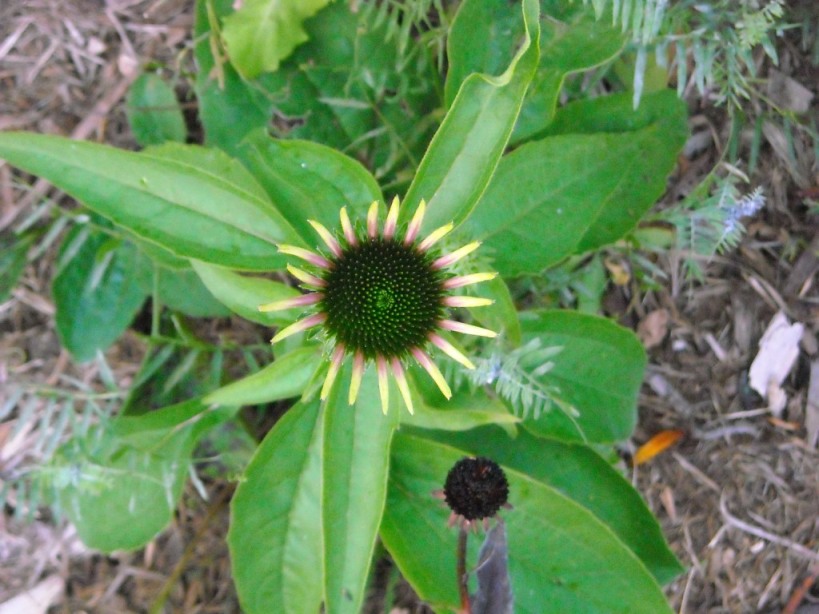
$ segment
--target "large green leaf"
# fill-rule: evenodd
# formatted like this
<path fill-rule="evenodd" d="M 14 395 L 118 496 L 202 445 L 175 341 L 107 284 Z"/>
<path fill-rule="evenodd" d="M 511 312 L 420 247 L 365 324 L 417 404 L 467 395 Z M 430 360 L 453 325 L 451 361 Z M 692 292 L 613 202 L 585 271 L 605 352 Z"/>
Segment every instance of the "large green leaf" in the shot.
<path fill-rule="evenodd" d="M 600 613 L 621 612 L 655 614 L 670 612 L 662 591 L 644 565 L 615 535 L 588 510 L 545 483 L 510 467 L 505 467 L 513 510 L 500 512 L 507 524 L 509 566 L 516 613 L 569 612 Z M 448 510 L 430 494 L 443 486 L 448 469 L 468 452 L 398 432 L 393 442 L 388 503 L 381 530 L 382 537 L 395 562 L 423 599 L 439 606 L 456 607 L 459 602 L 456 586 L 455 559 L 457 531 L 447 528 Z M 474 569 L 476 562 L 473 549 L 466 569 Z"/>
<path fill-rule="evenodd" d="M 632 228 L 665 189 L 666 177 L 675 162 L 686 133 L 684 105 L 670 91 L 643 97 L 643 106 L 636 112 L 630 110 L 630 97 L 616 96 L 570 105 L 558 113 L 549 130 L 556 135 L 524 145 L 504 157 L 469 223 L 470 230 L 494 250 L 496 268 L 504 275 L 536 274 L 573 253 L 596 248 L 616 240 Z"/>
<path fill-rule="evenodd" d="M 523 311 L 521 317 L 524 344 L 534 339 L 539 340 L 539 347 L 563 347 L 553 359 L 554 367 L 546 373 L 538 375 L 537 379 L 547 387 L 558 388 L 560 398 L 574 406 L 580 415 L 570 418 L 556 407 L 538 417 L 529 416 L 523 422 L 534 432 L 563 439 L 583 439 L 594 442 L 611 442 L 623 440 L 630 436 L 636 422 L 636 403 L 645 368 L 646 358 L 642 345 L 632 332 L 604 318 L 563 310 Z"/>
<path fill-rule="evenodd" d="M 144 545 L 169 523 L 183 488 L 192 452 L 197 440 L 205 431 L 232 414 L 232 408 L 209 410 L 198 401 L 194 400 L 138 417 L 117 418 L 111 426 L 101 425 L 99 434 L 70 441 L 59 452 L 58 463 L 65 463 L 66 468 L 54 476 L 53 483 L 59 504 L 76 527 L 79 535 L 87 546 L 106 552 L 134 549 Z"/>
<path fill-rule="evenodd" d="M 187 135 L 187 130 L 181 108 L 172 87 L 165 82 L 157 73 L 146 73 L 139 76 L 131 86 L 126 101 L 126 112 L 134 137 L 141 146 L 157 145 L 170 141 L 184 143 Z"/>
<path fill-rule="evenodd" d="M 74 228 L 65 238 L 61 251 L 62 262 L 52 287 L 56 310 L 56 326 L 62 345 L 69 350 L 77 361 L 82 362 L 94 359 L 98 350 L 106 350 L 128 327 L 146 298 L 146 293 L 133 273 L 137 265 L 137 252 L 134 246 L 102 232 L 92 232 L 86 225 Z"/>
<path fill-rule="evenodd" d="M 476 456 L 488 457 L 505 466 L 523 473 L 544 484 L 554 488 L 591 512 L 614 532 L 620 540 L 640 558 L 659 583 L 666 583 L 681 573 L 683 569 L 668 547 L 657 522 L 639 494 L 617 470 L 586 445 L 537 437 L 520 429 L 512 440 L 499 427 L 484 427 L 462 432 L 422 431 L 415 434 L 457 448 Z"/>
<path fill-rule="evenodd" d="M 247 137 L 239 150 L 239 156 L 265 189 L 271 199 L 308 244 L 318 244 L 317 234 L 307 220 L 317 220 L 332 230 L 339 226 L 339 210 L 346 205 L 350 217 L 363 219 L 371 202 L 383 200 L 380 188 L 375 180 L 360 163 L 327 146 L 300 140 L 275 140 L 262 131 L 257 131 Z"/>
<path fill-rule="evenodd" d="M 140 154 L 88 142 L 80 142 L 58 137 L 26 133 L 0 132 L 0 156 L 27 171 L 42 176 L 98 213 L 147 241 L 155 242 L 175 254 L 221 265 L 254 270 L 267 270 L 284 267 L 285 259 L 277 254 L 275 244 L 283 242 L 301 244 L 299 237 L 277 210 L 260 195 L 260 189 L 250 175 L 237 162 L 221 152 L 193 146 L 167 145 Z"/>
<path fill-rule="evenodd" d="M 504 73 L 497 78 L 481 74 L 472 74 L 464 80 L 447 114 L 429 146 L 405 198 L 413 208 L 422 198 L 427 201 L 429 209 L 423 227 L 428 230 L 452 221 L 461 222 L 469 215 L 486 188 L 502 154 L 518 116 L 525 93 L 533 77 L 539 56 L 539 6 L 536 0 L 524 0 L 522 7 L 526 32 L 525 40 Z"/>
<path fill-rule="evenodd" d="M 281 60 L 287 57 L 297 45 L 307 40 L 308 36 L 302 26 L 302 22 L 327 4 L 330 0 L 246 0 L 237 11 L 225 18 L 223 32 L 232 63 L 246 78 L 253 78 L 264 72 L 277 70 Z"/>
<path fill-rule="evenodd" d="M 322 481 L 322 521 L 324 540 L 325 611 L 329 614 L 359 614 L 365 594 L 365 585 L 385 504 L 389 466 L 387 462 L 391 440 L 398 423 L 398 412 L 403 410 L 395 386 L 391 385 L 390 403 L 387 415 L 382 414 L 375 369 L 369 368 L 363 379 L 357 402 L 350 406 L 347 401 L 351 369 L 348 364 L 341 372 L 325 406 Z"/>
<path fill-rule="evenodd" d="M 255 453 L 233 498 L 231 508 L 231 525 L 228 537 L 233 575 L 244 612 L 248 614 L 295 614 L 318 613 L 322 598 L 321 500 L 321 460 L 322 434 L 319 401 L 306 404 L 295 404 L 268 434 Z"/>

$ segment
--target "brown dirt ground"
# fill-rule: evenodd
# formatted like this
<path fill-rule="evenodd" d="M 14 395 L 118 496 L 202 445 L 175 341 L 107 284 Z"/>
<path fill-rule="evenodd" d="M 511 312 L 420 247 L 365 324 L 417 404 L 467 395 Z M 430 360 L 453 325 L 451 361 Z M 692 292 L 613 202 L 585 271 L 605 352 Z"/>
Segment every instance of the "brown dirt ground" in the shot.
<path fill-rule="evenodd" d="M 780 123 L 765 129 L 753 183 L 764 185 L 769 201 L 738 250 L 710 261 L 705 282 L 689 286 L 679 280 L 679 255 L 666 255 L 655 262 L 669 277 L 659 290 L 642 291 L 636 282 L 612 288 L 606 301 L 611 313 L 622 314 L 635 326 L 660 309 L 668 313 L 667 329 L 660 326 L 661 341 L 649 350 L 650 366 L 641 398 L 640 423 L 631 443 L 634 448 L 662 430 L 681 429 L 686 435 L 674 447 L 632 471 L 634 482 L 659 518 L 671 545 L 689 570 L 666 588 L 672 607 L 683 613 L 793 612 L 800 602 L 803 612 L 819 611 L 819 477 L 816 446 L 809 442 L 805 425 L 810 365 L 817 363 L 819 320 L 819 215 L 806 206 L 806 197 L 819 198 L 818 144 L 803 130 L 796 130 L 792 147 L 785 147 Z M 121 100 L 139 64 L 153 59 L 180 75 L 190 66 L 191 1 L 183 0 L 6 0 L 0 4 L 0 130 L 22 129 L 132 146 Z M 0 519 L 0 603 L 48 579 L 58 585 L 50 612 L 238 612 L 225 543 L 231 484 L 206 480 L 207 503 L 190 487 L 172 526 L 143 550 L 106 557 L 84 549 L 68 526 L 54 524 L 45 510 L 32 523 L 14 520 L 14 497 L 10 497 Z M 13 297 L 0 306 L 0 402 L 5 381 L 57 385 L 70 376 L 91 384 L 99 379 L 94 367 L 74 365 L 57 342 L 49 290 L 54 250 L 30 262 Z M 806 326 L 799 362 L 784 385 L 790 401 L 782 414 L 774 418 L 760 399 L 746 393 L 745 377 L 767 323 L 778 310 Z M 725 115 L 691 94 L 692 130 L 706 145 L 682 159 L 666 200 L 685 193 L 711 169 L 729 130 Z M 44 183 L 37 182 L 0 165 L 0 231 L 13 229 L 36 213 L 51 219 L 50 207 L 39 207 L 45 198 L 66 202 Z M 819 76 L 792 35 L 781 42 L 779 69 L 816 94 Z M 127 336 L 106 355 L 121 386 L 131 381 L 143 349 L 137 338 Z M 24 457 L 26 440 L 8 440 L 15 414 L 0 426 L 0 466 Z M 816 97 L 805 118 L 819 119 Z"/>

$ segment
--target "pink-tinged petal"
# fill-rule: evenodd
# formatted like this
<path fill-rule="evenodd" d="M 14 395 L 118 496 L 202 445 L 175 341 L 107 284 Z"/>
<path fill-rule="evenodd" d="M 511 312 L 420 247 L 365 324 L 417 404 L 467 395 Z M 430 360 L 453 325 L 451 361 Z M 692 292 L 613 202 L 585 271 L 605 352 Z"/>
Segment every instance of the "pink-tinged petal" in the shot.
<path fill-rule="evenodd" d="M 340 213 L 340 219 L 344 235 L 347 242 L 351 247 L 357 245 L 357 239 L 349 217 L 346 210 L 346 207 L 342 207 Z"/>
<path fill-rule="evenodd" d="M 377 220 L 378 216 L 378 204 L 375 200 L 371 205 L 368 211 L 367 218 L 367 225 L 368 235 L 372 240 L 378 236 Z"/>
<path fill-rule="evenodd" d="M 457 349 L 448 342 L 435 333 L 430 333 L 428 339 L 437 347 L 450 357 L 469 369 L 474 369 L 475 367 L 473 363 Z"/>
<path fill-rule="evenodd" d="M 357 398 L 365 368 L 365 359 L 362 353 L 360 351 L 355 353 L 353 361 L 353 366 L 348 399 L 349 404 L 353 405 Z"/>
<path fill-rule="evenodd" d="M 414 241 L 418 234 L 422 225 L 425 214 L 426 204 L 424 200 L 422 199 L 419 204 L 413 217 L 409 225 L 403 242 L 408 245 Z"/>
<path fill-rule="evenodd" d="M 301 307 L 315 304 L 321 301 L 324 296 L 322 293 L 310 293 L 295 297 L 274 302 L 258 306 L 258 311 L 263 312 L 273 312 L 297 307 Z"/>
<path fill-rule="evenodd" d="M 427 250 L 452 230 L 454 227 L 454 223 L 448 223 L 434 231 L 419 243 L 418 249 L 423 252 Z"/>
<path fill-rule="evenodd" d="M 488 329 L 452 320 L 443 320 L 438 322 L 439 327 L 445 330 L 466 334 L 491 338 L 498 336 L 496 332 Z"/>
<path fill-rule="evenodd" d="M 307 317 L 288 326 L 277 333 L 270 342 L 275 343 L 294 334 L 298 333 L 323 323 L 326 319 L 326 314 L 322 313 L 318 313 Z"/>
<path fill-rule="evenodd" d="M 287 267 L 288 272 L 294 277 L 306 285 L 322 288 L 326 286 L 326 282 L 320 278 L 294 266 L 288 264 Z"/>
<path fill-rule="evenodd" d="M 495 302 L 490 299 L 480 297 L 462 296 L 448 296 L 443 298 L 442 302 L 445 306 L 452 307 L 478 307 L 491 305 Z"/>
<path fill-rule="evenodd" d="M 398 196 L 395 196 L 390 206 L 384 227 L 383 236 L 386 238 L 391 238 L 394 236 L 398 221 L 400 202 Z"/>
<path fill-rule="evenodd" d="M 331 252 L 336 258 L 340 257 L 342 252 L 341 247 L 337 239 L 321 224 L 313 220 L 307 220 L 310 224 L 319 235 L 322 240 Z"/>
<path fill-rule="evenodd" d="M 443 282 L 442 287 L 446 290 L 453 289 L 486 281 L 489 281 L 497 277 L 497 272 L 484 272 L 453 277 L 448 279 Z"/>
<path fill-rule="evenodd" d="M 403 399 L 408 410 L 411 415 L 414 414 L 414 409 L 410 392 L 404 370 L 400 362 L 397 358 L 393 358 L 391 362 L 392 371 Z"/>
<path fill-rule="evenodd" d="M 432 267 L 435 269 L 439 269 L 447 267 L 460 260 L 464 257 L 478 248 L 482 244 L 478 241 L 475 241 L 439 258 L 433 262 Z"/>
<path fill-rule="evenodd" d="M 320 393 L 320 399 L 325 400 L 328 396 L 334 382 L 337 376 L 343 361 L 345 349 L 343 345 L 337 344 L 335 348 L 330 361 L 328 372 Z"/>
<path fill-rule="evenodd" d="M 380 396 L 382 408 L 382 412 L 386 415 L 388 410 L 389 398 L 389 385 L 386 359 L 382 356 L 378 356 L 376 359 L 376 363 Z"/>
<path fill-rule="evenodd" d="M 443 375 L 437 366 L 425 352 L 418 348 L 412 348 L 411 353 L 416 360 L 428 373 L 437 385 L 445 398 L 450 399 L 452 395 L 451 390 Z"/>
<path fill-rule="evenodd" d="M 306 249 L 294 246 L 282 244 L 278 246 L 279 252 L 285 254 L 292 255 L 306 261 L 311 264 L 320 268 L 329 269 L 331 265 L 330 261 L 316 253 Z"/>

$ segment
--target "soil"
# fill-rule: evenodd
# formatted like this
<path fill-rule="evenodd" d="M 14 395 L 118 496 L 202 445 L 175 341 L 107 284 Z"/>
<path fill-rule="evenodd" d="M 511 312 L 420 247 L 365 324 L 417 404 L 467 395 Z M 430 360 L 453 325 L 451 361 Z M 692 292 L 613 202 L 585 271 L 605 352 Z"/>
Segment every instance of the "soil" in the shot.
<path fill-rule="evenodd" d="M 632 469 L 632 480 L 660 520 L 668 540 L 688 570 L 665 589 L 674 610 L 688 613 L 819 612 L 819 479 L 816 431 L 819 418 L 819 283 L 819 191 L 816 33 L 819 17 L 811 0 L 789 6 L 795 17 L 813 25 L 813 32 L 794 29 L 778 40 L 779 66 L 759 56 L 760 74 L 777 81 L 771 96 L 794 87 L 795 97 L 779 103 L 809 105 L 786 121 L 751 102 L 740 147 L 757 156 L 750 184 L 764 187 L 767 204 L 748 224 L 748 233 L 738 248 L 704 261 L 704 279 L 687 282 L 682 272 L 683 253 L 649 256 L 662 275 L 650 286 L 633 278 L 637 263 L 624 257 L 625 283 L 611 283 L 605 302 L 609 313 L 639 331 L 648 347 L 649 367 L 640 400 L 640 423 L 625 452 L 628 456 L 660 432 L 681 431 L 684 436 L 666 450 Z M 0 4 L 0 130 L 29 130 L 134 147 L 124 114 L 123 99 L 140 66 L 150 61 L 184 81 L 191 67 L 192 3 L 187 0 L 6 0 Z M 29 521 L 18 519 L 20 503 L 9 494 L 0 518 L 0 604 L 34 587 L 56 613 L 239 612 L 225 541 L 232 482 L 204 477 L 200 489 L 189 485 L 172 526 L 141 551 L 103 556 L 81 545 L 72 528 L 40 508 Z M 74 364 L 57 342 L 49 285 L 54 273 L 55 246 L 46 244 L 40 255 L 29 260 L 20 283 L 0 309 L 0 408 L 4 403 L 4 383 L 19 381 L 52 386 L 64 381 L 99 382 L 99 367 Z M 732 126 L 725 111 L 694 90 L 687 93 L 692 137 L 660 207 L 668 206 L 691 191 L 718 162 Z M 749 386 L 749 370 L 769 321 L 779 312 L 805 327 L 796 364 L 782 384 L 785 406 L 775 413 Z M 54 189 L 0 163 L 0 232 L 9 233 L 24 224 L 45 224 L 56 218 L 53 207 L 74 205 Z M 105 355 L 119 386 L 130 383 L 145 349 L 138 335 L 128 334 Z M 29 439 L 10 436 L 19 412 L 0 420 L 0 481 L 11 463 L 26 462 Z M 407 590 L 393 612 L 424 612 Z M 389 563 L 382 560 L 375 577 L 387 577 Z M 757 116 L 762 130 L 752 129 Z"/>

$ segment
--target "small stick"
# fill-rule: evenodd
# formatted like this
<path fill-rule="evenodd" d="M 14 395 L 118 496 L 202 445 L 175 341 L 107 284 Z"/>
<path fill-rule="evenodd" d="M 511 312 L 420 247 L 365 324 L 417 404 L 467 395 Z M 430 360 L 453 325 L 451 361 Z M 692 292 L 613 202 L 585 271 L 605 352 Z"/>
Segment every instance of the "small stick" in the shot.
<path fill-rule="evenodd" d="M 462 526 L 459 529 L 459 534 L 457 554 L 457 572 L 459 592 L 461 603 L 461 614 L 471 614 L 471 607 L 468 589 L 468 577 L 466 571 L 466 559 L 468 532 L 466 528 Z"/>

